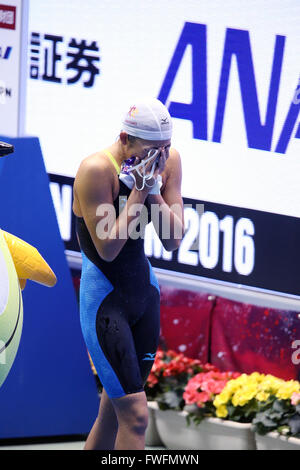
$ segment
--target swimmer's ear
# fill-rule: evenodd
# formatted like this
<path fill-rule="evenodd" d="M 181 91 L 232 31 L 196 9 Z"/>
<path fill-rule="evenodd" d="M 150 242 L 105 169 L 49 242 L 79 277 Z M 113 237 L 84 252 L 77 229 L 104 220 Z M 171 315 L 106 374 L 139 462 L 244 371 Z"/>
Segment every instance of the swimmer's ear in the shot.
<path fill-rule="evenodd" d="M 127 145 L 129 143 L 128 139 L 128 135 L 125 131 L 121 131 L 120 136 L 121 143 L 124 145 Z"/>

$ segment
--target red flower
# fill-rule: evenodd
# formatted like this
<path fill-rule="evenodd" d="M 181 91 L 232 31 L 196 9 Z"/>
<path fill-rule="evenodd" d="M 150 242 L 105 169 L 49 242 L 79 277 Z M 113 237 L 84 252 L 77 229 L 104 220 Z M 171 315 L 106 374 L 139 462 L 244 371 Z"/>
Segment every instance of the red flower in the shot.
<path fill-rule="evenodd" d="M 204 405 L 202 404 L 210 400 L 211 397 L 210 394 L 204 391 L 205 392 L 201 392 L 198 394 L 198 398 L 197 405 L 200 407 Z"/>
<path fill-rule="evenodd" d="M 158 379 L 153 372 L 150 372 L 150 373 L 147 380 L 147 385 L 151 388 L 152 388 L 158 383 Z"/>
<path fill-rule="evenodd" d="M 209 372 L 199 373 L 190 379 L 186 386 L 183 394 L 183 398 L 187 404 L 191 404 L 196 403 L 198 407 L 203 407 L 203 403 L 213 400 L 215 395 L 220 394 L 227 382 L 227 381 L 240 375 L 239 373 L 227 372 L 220 372 L 212 370 Z"/>

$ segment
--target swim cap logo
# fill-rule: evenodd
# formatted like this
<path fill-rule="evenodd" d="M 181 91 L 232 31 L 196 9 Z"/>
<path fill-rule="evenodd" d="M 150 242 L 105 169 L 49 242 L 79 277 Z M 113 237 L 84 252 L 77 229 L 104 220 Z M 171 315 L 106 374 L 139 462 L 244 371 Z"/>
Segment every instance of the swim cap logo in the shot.
<path fill-rule="evenodd" d="M 132 106 L 129 110 L 128 115 L 132 117 L 134 117 L 138 112 L 138 108 L 137 110 L 136 106 Z"/>
<path fill-rule="evenodd" d="M 168 117 L 164 118 L 161 118 L 161 125 L 169 124 L 169 122 Z"/>

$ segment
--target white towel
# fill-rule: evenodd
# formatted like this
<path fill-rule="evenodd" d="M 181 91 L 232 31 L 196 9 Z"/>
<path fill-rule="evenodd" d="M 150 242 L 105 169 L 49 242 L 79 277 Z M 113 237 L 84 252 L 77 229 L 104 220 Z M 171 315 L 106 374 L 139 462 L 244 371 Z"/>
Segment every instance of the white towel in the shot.
<path fill-rule="evenodd" d="M 130 175 L 132 174 L 126 174 L 121 172 L 119 175 L 119 179 L 129 188 L 132 189 L 134 184 L 134 178 Z"/>
<path fill-rule="evenodd" d="M 135 181 L 131 173 L 127 174 L 121 172 L 119 175 L 119 179 L 130 189 L 132 189 L 134 184 L 135 184 Z M 162 179 L 161 175 L 158 175 L 157 178 L 157 182 L 155 186 L 154 184 L 155 187 L 149 191 L 149 194 L 158 194 L 160 193 L 160 189 L 162 185 Z"/>

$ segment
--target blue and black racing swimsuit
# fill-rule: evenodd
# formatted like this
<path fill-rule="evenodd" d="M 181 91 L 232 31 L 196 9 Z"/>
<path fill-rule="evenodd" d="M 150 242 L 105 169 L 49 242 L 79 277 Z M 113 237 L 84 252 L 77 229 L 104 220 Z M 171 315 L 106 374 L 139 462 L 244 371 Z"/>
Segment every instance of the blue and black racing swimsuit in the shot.
<path fill-rule="evenodd" d="M 110 262 L 105 261 L 99 256 L 83 218 L 76 216 L 76 230 L 82 255 L 82 269 L 80 287 L 80 319 L 82 331 L 88 350 L 102 385 L 110 398 L 118 398 L 125 395 L 143 391 L 148 376 L 152 367 L 159 341 L 160 319 L 160 294 L 158 282 L 151 265 L 144 251 L 144 238 L 129 238 L 116 258 Z M 129 197 L 131 190 L 120 178 L 119 171 L 119 193 L 114 202 L 117 218 L 119 215 L 119 197 Z M 150 207 L 146 200 L 145 205 L 148 212 L 148 220 L 150 221 Z M 117 165 L 111 154 L 106 152 L 116 166 Z"/>

